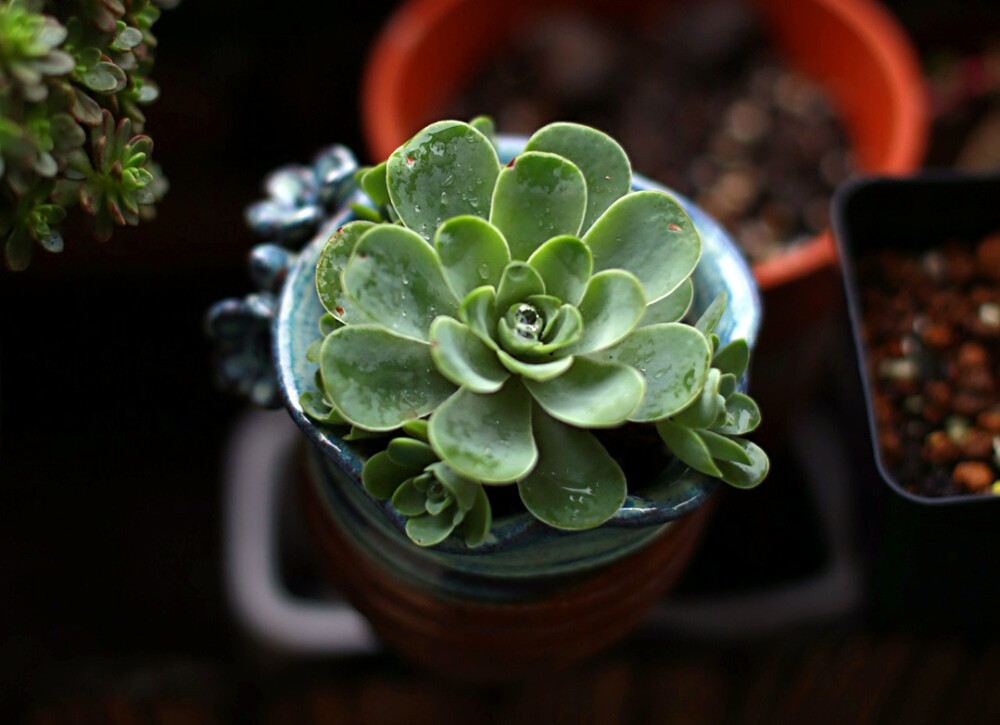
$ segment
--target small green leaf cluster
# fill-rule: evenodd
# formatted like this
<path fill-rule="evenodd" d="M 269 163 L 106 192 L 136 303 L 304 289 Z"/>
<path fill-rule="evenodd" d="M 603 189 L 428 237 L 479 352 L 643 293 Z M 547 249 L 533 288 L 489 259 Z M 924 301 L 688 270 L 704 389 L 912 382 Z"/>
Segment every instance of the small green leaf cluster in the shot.
<path fill-rule="evenodd" d="M 316 265 L 316 288 L 327 313 L 308 358 L 318 363 L 316 391 L 302 395 L 302 408 L 318 422 L 352 425 L 349 438 L 404 431 L 365 465 L 364 487 L 408 517 L 407 532 L 418 545 L 438 544 L 461 524 L 468 545 L 484 542 L 483 520 L 491 520 L 484 486 L 516 485 L 525 508 L 540 521 L 565 531 L 594 528 L 614 516 L 625 502 L 628 486 L 621 468 L 591 431 L 636 423 L 654 424 L 675 454 L 688 465 L 738 486 L 756 486 L 767 472 L 767 458 L 759 448 L 732 435 L 749 432 L 760 418 L 754 403 L 735 389 L 749 359 L 746 341 L 738 340 L 720 350 L 713 331 L 726 302 L 718 299 L 695 326 L 682 322 L 693 300 L 692 274 L 702 254 L 699 233 L 680 204 L 665 192 L 631 190 L 631 165 L 620 145 L 597 129 L 556 122 L 537 131 L 509 166 L 500 168 L 492 122 L 479 118 L 470 124 L 448 120 L 427 126 L 376 167 L 361 169 L 355 179 L 373 202 L 329 238 Z M 408 425 L 427 434 L 414 437 Z"/>
<path fill-rule="evenodd" d="M 59 252 L 64 244 L 57 225 L 66 216 L 66 207 L 78 204 L 93 218 L 96 237 L 101 240 L 109 239 L 113 225 L 137 224 L 141 217 L 150 217 L 167 184 L 151 158 L 152 142 L 140 133 L 146 120 L 140 107 L 158 98 L 158 88 L 149 78 L 156 39 L 150 31 L 161 10 L 149 0 L 0 0 L 0 231 L 6 264 L 14 270 L 28 266 L 35 242 L 49 251 Z M 177 4 L 172 0 L 159 0 L 162 6 Z"/>

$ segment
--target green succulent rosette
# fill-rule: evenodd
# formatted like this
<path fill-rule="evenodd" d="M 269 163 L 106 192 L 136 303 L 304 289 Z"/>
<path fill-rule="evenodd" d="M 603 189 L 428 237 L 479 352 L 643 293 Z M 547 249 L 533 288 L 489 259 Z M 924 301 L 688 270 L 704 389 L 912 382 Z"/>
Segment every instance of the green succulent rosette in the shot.
<path fill-rule="evenodd" d="M 392 433 L 426 419 L 426 442 L 397 437 L 365 466 L 365 487 L 410 518 L 406 530 L 417 544 L 437 544 L 468 517 L 466 488 L 517 484 L 523 506 L 542 522 L 565 531 L 593 528 L 613 517 L 624 503 L 628 487 L 621 469 L 591 430 L 654 422 L 672 449 L 671 425 L 687 430 L 726 459 L 705 472 L 746 486 L 753 463 L 762 455 L 727 438 L 743 397 L 735 392 L 736 348 L 716 351 L 708 320 L 693 326 L 681 322 L 693 299 L 691 276 L 702 254 L 699 233 L 679 203 L 663 191 L 631 192 L 630 161 L 616 141 L 594 129 L 564 122 L 540 129 L 511 163 L 501 168 L 488 119 L 471 122 L 445 121 L 430 125 L 396 150 L 386 162 L 358 173 L 357 180 L 376 206 L 340 229 L 327 241 L 317 265 L 317 290 L 327 313 L 324 337 L 310 353 L 319 364 L 318 393 L 304 395 L 303 408 L 319 422 L 351 424 L 353 435 Z M 708 422 L 695 415 L 708 387 L 724 401 Z M 402 447 L 423 453 L 412 466 L 400 462 Z M 465 536 L 471 546 L 485 539 L 477 527 Z M 720 299 L 709 311 L 717 319 L 726 301 Z M 690 465 L 687 447 L 676 455 Z M 716 446 L 716 437 L 733 443 L 728 447 Z M 432 517 L 435 536 L 426 535 Z"/>

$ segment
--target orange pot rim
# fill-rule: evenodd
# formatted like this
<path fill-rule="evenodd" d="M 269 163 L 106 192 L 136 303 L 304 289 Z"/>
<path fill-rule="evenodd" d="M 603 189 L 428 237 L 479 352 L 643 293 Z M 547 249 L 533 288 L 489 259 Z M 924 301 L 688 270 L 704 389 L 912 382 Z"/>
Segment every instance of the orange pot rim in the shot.
<path fill-rule="evenodd" d="M 871 50 L 895 100 L 894 126 L 889 144 L 878 163 L 860 170 L 866 173 L 901 175 L 919 168 L 928 138 L 928 104 L 918 59 L 903 30 L 888 10 L 874 0 L 811 0 L 839 18 Z M 385 158 L 411 133 L 395 104 L 394 89 L 402 83 L 412 50 L 426 33 L 457 8 L 478 0 L 408 0 L 394 13 L 380 34 L 368 58 L 363 75 L 361 104 L 366 142 L 377 158 Z M 763 292 L 839 264 L 832 232 L 828 229 L 775 258 L 754 263 L 753 270 L 758 284 Z"/>

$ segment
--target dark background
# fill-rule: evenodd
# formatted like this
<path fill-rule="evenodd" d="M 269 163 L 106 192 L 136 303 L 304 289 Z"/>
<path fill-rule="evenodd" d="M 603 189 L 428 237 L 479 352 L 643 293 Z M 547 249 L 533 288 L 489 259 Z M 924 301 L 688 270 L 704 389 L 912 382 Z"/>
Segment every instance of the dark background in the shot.
<path fill-rule="evenodd" d="M 203 313 L 214 300 L 250 291 L 244 257 L 255 241 L 242 222 L 243 207 L 260 196 L 260 181 L 268 170 L 287 162 L 305 162 L 315 150 L 336 140 L 353 148 L 367 161 L 359 128 L 358 85 L 365 55 L 394 2 L 375 0 L 358 3 L 244 3 L 233 0 L 187 0 L 156 24 L 160 44 L 153 76 L 162 88 L 161 99 L 149 109 L 147 131 L 156 141 L 155 155 L 172 184 L 155 221 L 119 231 L 107 245 L 93 242 L 80 227 L 70 227 L 63 255 L 37 254 L 27 273 L 0 272 L 0 582 L 0 697 L 14 704 L 34 703 L 93 668 L 123 670 L 176 659 L 209 664 L 211 675 L 226 677 L 243 650 L 223 597 L 220 560 L 221 450 L 231 424 L 244 405 L 212 389 L 209 345 L 202 334 Z M 991 3 L 897 2 L 893 4 L 927 58 L 944 45 L 961 49 L 999 26 Z M 802 556 L 790 556 L 788 567 L 802 566 Z"/>

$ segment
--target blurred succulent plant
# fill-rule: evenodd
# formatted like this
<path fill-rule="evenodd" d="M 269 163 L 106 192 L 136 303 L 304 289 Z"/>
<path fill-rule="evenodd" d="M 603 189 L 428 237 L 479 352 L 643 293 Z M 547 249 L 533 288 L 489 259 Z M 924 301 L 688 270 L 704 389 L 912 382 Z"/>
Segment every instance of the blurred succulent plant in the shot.
<path fill-rule="evenodd" d="M 613 428 L 629 423 L 653 423 L 681 461 L 742 488 L 758 484 L 767 473 L 767 458 L 756 445 L 729 436 L 749 432 L 760 418 L 754 403 L 735 389 L 749 356 L 746 341 L 735 341 L 719 351 L 713 331 L 726 302 L 716 300 L 695 326 L 681 322 L 694 298 L 691 276 L 702 254 L 699 234 L 682 207 L 669 195 L 656 191 L 631 192 L 631 164 L 617 142 L 593 128 L 563 122 L 544 127 L 529 139 L 523 153 L 501 169 L 490 121 L 479 118 L 471 124 L 447 120 L 427 126 L 377 167 L 359 170 L 356 178 L 374 206 L 330 237 L 317 264 L 317 291 L 329 314 L 324 336 L 310 356 L 319 363 L 318 393 L 304 395 L 303 406 L 317 421 L 353 424 L 354 434 L 396 432 L 426 418 L 427 443 L 395 437 L 386 452 L 370 458 L 364 472 L 365 488 L 411 518 L 406 530 L 418 545 L 438 543 L 473 510 L 465 486 L 517 484 L 523 505 L 542 522 L 567 531 L 596 527 L 611 518 L 624 504 L 628 486 L 621 468 L 588 429 Z M 480 543 L 478 514 L 465 532 L 468 544 Z"/>
<path fill-rule="evenodd" d="M 35 242 L 49 251 L 61 251 L 63 244 L 57 225 L 66 215 L 66 207 L 78 203 L 94 220 L 95 235 L 102 240 L 109 238 L 113 225 L 134 224 L 153 213 L 154 205 L 166 190 L 166 183 L 151 157 L 152 141 L 141 133 L 145 120 L 140 107 L 156 99 L 159 90 L 148 78 L 156 40 L 150 29 L 161 11 L 148 0 L 75 0 L 69 3 L 52 0 L 0 0 L 0 230 L 6 264 L 14 270 L 28 266 Z M 160 6 L 176 6 L 176 0 L 158 0 Z M 89 127 L 91 143 L 85 147 Z"/>

